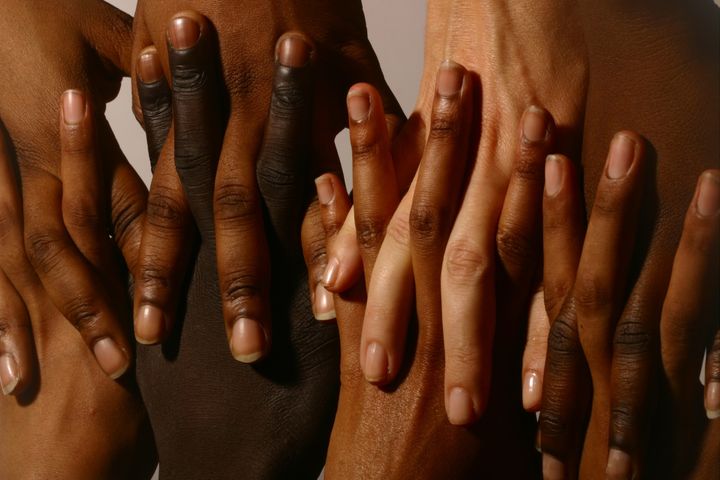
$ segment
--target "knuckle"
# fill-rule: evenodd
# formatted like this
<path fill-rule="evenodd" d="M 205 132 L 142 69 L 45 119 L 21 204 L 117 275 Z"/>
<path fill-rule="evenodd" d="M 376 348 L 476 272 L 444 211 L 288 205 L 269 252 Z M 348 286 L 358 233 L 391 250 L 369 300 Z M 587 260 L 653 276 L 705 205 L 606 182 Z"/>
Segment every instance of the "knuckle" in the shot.
<path fill-rule="evenodd" d="M 513 174 L 515 177 L 525 181 L 541 184 L 544 182 L 544 172 L 545 156 L 543 151 L 538 150 L 537 146 L 524 144 L 521 148 L 520 154 L 514 165 Z"/>
<path fill-rule="evenodd" d="M 248 272 L 238 271 L 225 276 L 222 294 L 223 302 L 228 305 L 237 310 L 240 315 L 242 315 L 242 309 L 246 307 L 246 303 L 251 300 L 260 297 L 262 288 L 262 282 L 258 276 Z"/>
<path fill-rule="evenodd" d="M 66 317 L 77 330 L 81 332 L 86 332 L 96 329 L 100 322 L 101 315 L 93 300 L 84 296 L 79 296 L 66 303 L 63 310 Z"/>
<path fill-rule="evenodd" d="M 369 134 L 365 133 L 359 135 L 355 134 L 351 136 L 351 145 L 353 166 L 366 165 L 371 166 L 376 158 L 378 158 L 381 152 L 381 148 L 379 144 L 371 138 Z"/>
<path fill-rule="evenodd" d="M 501 226 L 498 231 L 496 238 L 496 242 L 499 256 L 505 263 L 511 263 L 525 266 L 531 264 L 535 259 L 535 251 L 538 246 L 539 242 L 533 240 L 523 233 L 506 226 Z"/>
<path fill-rule="evenodd" d="M 92 143 L 86 129 L 79 126 L 75 126 L 71 127 L 66 127 L 64 131 L 62 146 L 62 150 L 63 154 L 73 156 L 89 156 L 92 152 Z"/>
<path fill-rule="evenodd" d="M 623 446 L 628 435 L 637 424 L 637 415 L 631 407 L 624 405 L 614 405 L 611 410 L 611 426 L 613 441 L 617 446 Z"/>
<path fill-rule="evenodd" d="M 358 244 L 363 249 L 368 250 L 377 249 L 381 245 L 385 235 L 386 228 L 385 223 L 382 219 L 371 217 L 363 217 L 357 219 L 356 226 Z"/>
<path fill-rule="evenodd" d="M 215 210 L 216 218 L 221 221 L 231 221 L 237 225 L 247 225 L 252 223 L 257 217 L 260 208 L 258 196 L 255 190 L 244 185 L 233 183 L 223 183 L 217 187 L 215 195 Z"/>
<path fill-rule="evenodd" d="M 57 267 L 61 259 L 61 256 L 66 246 L 58 233 L 47 231 L 45 232 L 30 232 L 25 241 L 28 258 L 35 269 L 42 273 L 48 273 Z"/>
<path fill-rule="evenodd" d="M 422 252 L 437 246 L 441 238 L 441 233 L 444 229 L 448 216 L 439 209 L 426 204 L 421 203 L 413 206 L 410 212 L 409 222 L 411 239 L 414 247 L 418 248 Z"/>
<path fill-rule="evenodd" d="M 594 272 L 586 272 L 579 274 L 577 278 L 574 298 L 579 310 L 580 309 L 588 311 L 592 311 L 609 304 L 611 301 L 610 287 L 603 282 L 601 277 Z"/>
<path fill-rule="evenodd" d="M 409 215 L 397 215 L 392 218 L 387 227 L 386 236 L 391 237 L 399 246 L 408 245 L 410 240 L 410 236 Z"/>
<path fill-rule="evenodd" d="M 622 357 L 640 357 L 648 355 L 651 351 L 652 340 L 652 336 L 647 327 L 644 323 L 634 320 L 622 321 L 617 326 L 614 338 L 614 346 L 616 354 Z"/>
<path fill-rule="evenodd" d="M 477 348 L 467 343 L 454 346 L 447 351 L 447 361 L 449 369 L 456 369 L 460 374 L 464 376 L 471 372 L 476 370 L 483 360 L 482 352 Z"/>
<path fill-rule="evenodd" d="M 262 192 L 266 192 L 270 194 L 280 189 L 284 191 L 303 184 L 304 176 L 303 172 L 293 168 L 295 163 L 301 163 L 295 161 L 294 156 L 296 152 L 287 151 L 282 147 L 269 145 L 266 143 L 263 154 L 263 158 L 258 167 L 257 173 L 258 185 Z"/>
<path fill-rule="evenodd" d="M 580 353 L 580 343 L 578 333 L 575 324 L 570 316 L 563 312 L 553 323 L 550 330 L 548 338 L 548 350 L 549 356 L 556 355 L 560 357 L 573 356 Z"/>
<path fill-rule="evenodd" d="M 565 437 L 569 432 L 569 428 L 568 419 L 558 411 L 556 407 L 546 406 L 546 402 L 544 402 L 540 415 L 540 427 L 543 439 L 547 438 L 558 439 Z"/>
<path fill-rule="evenodd" d="M 458 136 L 459 132 L 459 128 L 457 118 L 453 115 L 447 112 L 439 112 L 435 111 L 433 115 L 428 136 L 428 143 L 435 142 L 441 143 L 448 142 Z"/>
<path fill-rule="evenodd" d="M 209 81 L 208 73 L 204 69 L 200 68 L 196 65 L 180 64 L 173 66 L 172 73 L 172 79 L 174 95 L 183 97 L 183 95 L 194 96 L 208 85 Z M 182 102 L 182 98 L 177 100 Z"/>
<path fill-rule="evenodd" d="M 70 226 L 82 229 L 98 229 L 102 227 L 104 222 L 102 217 L 99 213 L 97 204 L 91 199 L 81 196 L 76 196 L 73 198 L 65 199 L 64 202 L 63 216 L 66 223 Z"/>
<path fill-rule="evenodd" d="M 119 245 L 123 245 L 124 241 L 134 228 L 140 226 L 139 221 L 145 213 L 144 206 L 145 204 L 144 197 L 135 197 L 128 193 L 124 192 L 125 189 L 113 189 L 111 204 L 112 206 L 112 226 L 113 234 Z"/>
<path fill-rule="evenodd" d="M 594 216 L 598 215 L 606 217 L 614 217 L 621 214 L 624 206 L 622 199 L 617 189 L 607 185 L 603 188 L 601 188 L 597 191 L 593 206 L 592 215 Z"/>
<path fill-rule="evenodd" d="M 682 236 L 682 242 L 680 247 L 692 255 L 702 256 L 704 258 L 710 258 L 716 254 L 718 245 L 713 240 L 711 231 L 707 228 L 703 228 L 699 225 L 688 225 L 686 221 Z"/>
<path fill-rule="evenodd" d="M 173 230 L 178 230 L 183 228 L 186 223 L 186 209 L 176 197 L 176 192 L 169 189 L 161 188 L 154 188 L 148 198 L 147 209 L 147 222 L 151 225 L 164 229 Z"/>
<path fill-rule="evenodd" d="M 158 260 L 154 259 L 153 264 L 149 265 L 145 265 L 140 268 L 140 285 L 143 290 L 148 291 L 167 290 L 170 286 L 169 276 L 167 269 L 160 266 Z"/>
<path fill-rule="evenodd" d="M 272 95 L 271 108 L 271 115 L 280 118 L 292 118 L 300 112 L 307 110 L 310 104 L 310 96 L 306 90 L 299 82 L 288 79 L 275 83 Z"/>
<path fill-rule="evenodd" d="M 459 241 L 448 246 L 448 251 L 446 264 L 446 268 L 449 280 L 455 284 L 464 285 L 477 285 L 492 281 L 492 264 L 489 258 L 475 247 L 463 241 Z"/>

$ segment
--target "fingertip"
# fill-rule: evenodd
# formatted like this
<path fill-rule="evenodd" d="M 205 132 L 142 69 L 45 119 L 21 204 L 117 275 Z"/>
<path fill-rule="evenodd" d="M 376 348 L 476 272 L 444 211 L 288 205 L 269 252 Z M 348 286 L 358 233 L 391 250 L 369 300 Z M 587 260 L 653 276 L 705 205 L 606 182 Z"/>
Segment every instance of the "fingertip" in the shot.
<path fill-rule="evenodd" d="M 336 316 L 333 294 L 325 288 L 322 283 L 318 283 L 316 287 L 313 303 L 313 310 L 314 316 L 317 321 L 324 322 L 334 320 Z"/>
<path fill-rule="evenodd" d="M 707 170 L 700 176 L 696 190 L 695 205 L 696 213 L 702 218 L 706 218 L 716 216 L 720 211 L 720 171 L 716 170 Z"/>
<path fill-rule="evenodd" d="M 291 68 L 300 68 L 305 66 L 311 61 L 314 51 L 314 47 L 311 41 L 303 34 L 296 32 L 287 32 L 278 39 L 276 46 L 276 62 L 283 66 Z"/>
<path fill-rule="evenodd" d="M 453 425 L 458 426 L 470 425 L 480 418 L 481 414 L 481 410 L 477 400 L 473 398 L 469 391 L 463 387 L 457 386 L 451 388 L 446 397 L 446 411 L 449 422 Z"/>
<path fill-rule="evenodd" d="M 389 358 L 386 348 L 379 342 L 375 341 L 368 344 L 365 353 L 365 358 L 362 364 L 363 371 L 365 378 L 369 383 L 377 385 L 383 385 L 391 380 L 390 366 Z"/>
<path fill-rule="evenodd" d="M 166 316 L 160 308 L 154 305 L 144 304 L 138 309 L 135 320 L 135 336 L 138 343 L 145 345 L 153 345 L 161 342 L 168 330 Z"/>
<path fill-rule="evenodd" d="M 168 40 L 172 48 L 178 51 L 190 49 L 198 44 L 203 30 L 204 17 L 193 11 L 184 11 L 176 14 L 170 21 L 167 30 L 167 34 Z"/>
<path fill-rule="evenodd" d="M 80 124 L 86 116 L 87 106 L 85 95 L 81 90 L 71 89 L 65 91 L 62 96 L 62 117 L 65 126 L 75 126 Z"/>
<path fill-rule="evenodd" d="M 130 365 L 130 359 L 126 352 L 110 337 L 105 337 L 95 342 L 92 349 L 98 363 L 102 370 L 113 380 L 120 378 L 128 369 Z"/>
<path fill-rule="evenodd" d="M 249 364 L 254 363 L 261 359 L 266 353 L 268 344 L 268 338 L 266 333 L 260 322 L 253 319 L 245 318 L 240 318 L 233 325 L 230 342 L 231 351 L 234 358 L 239 362 Z"/>
<path fill-rule="evenodd" d="M 552 117 L 547 110 L 539 106 L 531 105 L 525 111 L 521 120 L 522 128 L 522 139 L 525 144 L 538 144 L 549 140 L 553 123 Z"/>
<path fill-rule="evenodd" d="M 527 370 L 523 377 L 523 381 L 522 400 L 524 409 L 529 412 L 535 412 L 539 411 L 542 401 L 542 377 L 539 371 L 533 370 Z"/>
<path fill-rule="evenodd" d="M 164 78 L 164 74 L 157 49 L 153 46 L 149 46 L 142 50 L 138 56 L 137 65 L 138 76 L 141 83 L 150 84 L 157 82 Z"/>
<path fill-rule="evenodd" d="M 15 358 L 11 353 L 7 353 L 0 356 L 0 389 L 5 396 L 13 395 L 15 392 L 20 390 L 18 387 L 20 383 L 21 379 L 19 368 Z"/>

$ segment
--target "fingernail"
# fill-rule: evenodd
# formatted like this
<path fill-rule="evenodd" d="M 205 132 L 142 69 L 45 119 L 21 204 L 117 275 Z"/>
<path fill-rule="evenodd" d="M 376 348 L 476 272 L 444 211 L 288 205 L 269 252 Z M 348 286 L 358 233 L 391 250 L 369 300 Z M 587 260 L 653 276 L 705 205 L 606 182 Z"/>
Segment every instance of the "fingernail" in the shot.
<path fill-rule="evenodd" d="M 463 82 L 464 72 L 464 68 L 452 61 L 446 60 L 441 66 L 438 72 L 436 88 L 439 95 L 445 97 L 452 96 L 460 92 Z"/>
<path fill-rule="evenodd" d="M 316 288 L 314 304 L 314 315 L 317 321 L 328 321 L 336 318 L 336 314 L 334 304 L 334 299 L 333 294 L 326 289 L 320 282 Z"/>
<path fill-rule="evenodd" d="M 714 381 L 708 383 L 706 389 L 705 406 L 708 419 L 714 420 L 715 419 L 720 418 L 720 382 Z"/>
<path fill-rule="evenodd" d="M 546 160 L 545 169 L 545 187 L 547 196 L 552 197 L 558 194 L 562 186 L 562 182 L 563 174 L 560 157 L 553 155 L 549 155 Z"/>
<path fill-rule="evenodd" d="M 607 174 L 610 179 L 619 179 L 625 176 L 630 169 L 634 160 L 634 156 L 636 143 L 632 138 L 625 134 L 621 133 L 615 136 L 611 145 L 607 170 Z"/>
<path fill-rule="evenodd" d="M 323 275 L 322 280 L 323 285 L 327 288 L 332 288 L 335 284 L 337 280 L 340 264 L 338 258 L 331 258 L 328 263 L 325 271 Z"/>
<path fill-rule="evenodd" d="M 159 81 L 163 76 L 162 67 L 157 52 L 153 47 L 141 53 L 138 63 L 138 72 L 141 81 L 146 84 L 150 84 Z"/>
<path fill-rule="evenodd" d="M 252 363 L 258 360 L 263 354 L 265 347 L 265 333 L 260 323 L 254 320 L 246 318 L 241 318 L 235 322 L 232 330 L 231 345 L 231 350 L 234 358 L 238 361 L 245 363 Z"/>
<path fill-rule="evenodd" d="M 529 371 L 524 375 L 522 398 L 524 408 L 529 411 L 534 410 L 540 405 L 542 388 L 539 376 L 536 371 Z"/>
<path fill-rule="evenodd" d="M 347 106 L 349 115 L 352 121 L 358 123 L 367 119 L 369 114 L 370 102 L 370 96 L 363 90 L 351 90 L 347 97 Z"/>
<path fill-rule="evenodd" d="M 454 425 L 466 425 L 472 423 L 475 419 L 475 411 L 473 402 L 471 397 L 465 388 L 459 387 L 454 387 L 449 394 L 447 412 L 450 423 Z"/>
<path fill-rule="evenodd" d="M 632 477 L 632 468 L 630 455 L 618 449 L 612 448 L 609 452 L 606 470 L 606 478 L 609 480 L 630 480 Z"/>
<path fill-rule="evenodd" d="M 710 173 L 706 173 L 702 177 L 699 189 L 697 201 L 697 211 L 702 216 L 712 216 L 717 214 L 720 210 L 720 183 L 716 177 Z"/>
<path fill-rule="evenodd" d="M 332 181 L 327 176 L 323 175 L 315 180 L 316 187 L 318 196 L 318 200 L 321 204 L 326 206 L 331 204 L 334 199 L 334 189 Z"/>
<path fill-rule="evenodd" d="M 388 373 L 388 356 L 384 348 L 378 342 L 374 342 L 368 345 L 366 352 L 365 367 L 364 372 L 366 380 L 371 383 L 376 383 L 383 382 L 387 379 Z"/>
<path fill-rule="evenodd" d="M 138 342 L 142 344 L 149 345 L 155 344 L 160 342 L 163 336 L 165 328 L 165 324 L 163 312 L 155 306 L 151 305 L 142 305 L 139 310 L 135 322 L 135 335 Z"/>
<path fill-rule="evenodd" d="M 125 373 L 129 366 L 129 359 L 125 354 L 118 346 L 113 339 L 107 337 L 100 340 L 94 344 L 93 349 L 94 354 L 98 363 L 104 372 L 112 379 L 117 379 Z"/>
<path fill-rule="evenodd" d="M 200 25 L 195 21 L 187 17 L 179 17 L 173 19 L 169 30 L 170 42 L 174 49 L 179 50 L 188 49 L 196 45 L 200 37 Z"/>
<path fill-rule="evenodd" d="M 293 35 L 289 35 L 279 40 L 276 53 L 278 62 L 282 65 L 287 67 L 296 68 L 302 67 L 306 65 L 310 58 L 312 50 L 311 46 L 301 37 Z"/>
<path fill-rule="evenodd" d="M 530 106 L 526 111 L 523 117 L 523 136 L 526 141 L 531 142 L 538 142 L 546 138 L 548 125 L 548 120 L 545 111 L 535 106 Z"/>
<path fill-rule="evenodd" d="M 85 115 L 85 99 L 82 92 L 75 90 L 66 90 L 63 95 L 63 118 L 66 125 L 77 125 L 82 121 Z"/>
<path fill-rule="evenodd" d="M 0 385 L 3 395 L 11 395 L 19 382 L 19 374 L 16 362 L 12 355 L 7 354 L 0 357 Z"/>
<path fill-rule="evenodd" d="M 563 480 L 565 477 L 565 468 L 563 463 L 559 460 L 553 456 L 548 454 L 543 454 L 542 466 L 543 470 L 543 480 Z"/>

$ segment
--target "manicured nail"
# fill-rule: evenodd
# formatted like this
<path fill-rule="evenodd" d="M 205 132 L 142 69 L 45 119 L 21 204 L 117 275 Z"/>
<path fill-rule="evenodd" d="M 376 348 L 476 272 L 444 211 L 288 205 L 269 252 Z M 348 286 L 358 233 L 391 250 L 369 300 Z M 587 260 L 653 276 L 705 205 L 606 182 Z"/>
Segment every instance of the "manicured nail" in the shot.
<path fill-rule="evenodd" d="M 441 96 L 446 97 L 452 96 L 459 93 L 462 87 L 465 69 L 458 64 L 447 59 L 440 67 L 437 77 L 436 84 L 437 93 Z"/>
<path fill-rule="evenodd" d="M 559 460 L 553 456 L 545 453 L 542 460 L 543 478 L 545 480 L 563 480 L 565 477 L 565 468 L 563 463 Z"/>
<path fill-rule="evenodd" d="M 613 447 L 609 452 L 606 470 L 606 478 L 609 480 L 630 480 L 632 477 L 632 464 L 630 456 L 626 453 Z"/>
<path fill-rule="evenodd" d="M 359 123 L 364 121 L 368 118 L 370 106 L 370 98 L 366 91 L 359 89 L 361 90 L 351 90 L 347 97 L 347 106 L 349 115 L 352 121 Z"/>
<path fill-rule="evenodd" d="M 100 340 L 94 344 L 93 349 L 94 354 L 98 363 L 104 372 L 112 379 L 116 379 L 123 375 L 127 370 L 130 362 L 127 356 L 118 346 L 113 339 L 107 337 Z"/>
<path fill-rule="evenodd" d="M 544 110 L 534 106 L 530 106 L 526 111 L 523 117 L 523 136 L 526 141 L 531 143 L 538 142 L 545 139 L 547 135 L 548 119 Z"/>
<path fill-rule="evenodd" d="M 165 328 L 165 322 L 163 313 L 158 307 L 151 305 L 142 305 L 138 311 L 135 321 L 135 333 L 136 339 L 140 344 L 150 345 L 158 343 L 162 340 Z"/>
<path fill-rule="evenodd" d="M 634 139 L 625 134 L 622 133 L 615 135 L 611 145 L 608 162 L 607 174 L 610 179 L 619 179 L 626 176 L 632 165 L 634 160 L 636 143 Z"/>
<path fill-rule="evenodd" d="M 241 318 L 235 322 L 232 330 L 231 345 L 231 350 L 234 358 L 238 361 L 245 363 L 252 363 L 258 360 L 262 356 L 265 349 L 266 337 L 263 329 L 259 322 L 246 318 Z"/>
<path fill-rule="evenodd" d="M 177 17 L 172 20 L 169 31 L 169 35 L 171 44 L 175 50 L 182 50 L 191 48 L 196 45 L 200 37 L 200 25 L 193 19 L 186 17 Z"/>
<path fill-rule="evenodd" d="M 326 289 L 322 283 L 318 283 L 315 294 L 314 305 L 314 315 L 317 321 L 328 321 L 336 318 L 336 314 L 334 304 L 334 299 L 333 294 Z"/>
<path fill-rule="evenodd" d="M 555 155 L 549 155 L 546 160 L 545 169 L 545 185 L 546 195 L 549 197 L 553 197 L 558 194 L 562 186 L 563 172 L 560 157 Z"/>
<path fill-rule="evenodd" d="M 474 405 L 471 397 L 467 390 L 461 387 L 455 387 L 450 392 L 448 399 L 447 412 L 448 418 L 451 424 L 460 426 L 472 423 L 476 417 Z"/>
<path fill-rule="evenodd" d="M 538 373 L 534 371 L 529 371 L 525 373 L 523 384 L 522 399 L 524 408 L 529 411 L 534 410 L 540 405 L 541 401 L 542 386 Z"/>
<path fill-rule="evenodd" d="M 138 71 L 140 79 L 143 83 L 150 84 L 159 81 L 163 76 L 162 67 L 157 52 L 154 47 L 150 47 L 141 53 L 138 62 Z"/>
<path fill-rule="evenodd" d="M 77 125 L 82 121 L 85 115 L 86 106 L 85 105 L 85 98 L 82 92 L 75 90 L 66 90 L 63 95 L 63 118 L 66 125 Z"/>
<path fill-rule="evenodd" d="M 373 342 L 367 346 L 366 354 L 364 374 L 367 381 L 371 383 L 378 383 L 386 381 L 388 374 L 388 368 L 389 362 L 387 353 L 383 346 L 376 342 Z"/>
<path fill-rule="evenodd" d="M 9 354 L 7 354 L 0 357 L 0 387 L 4 395 L 11 395 L 20 381 L 19 374 L 16 362 L 13 356 Z"/>
<path fill-rule="evenodd" d="M 334 188 L 331 179 L 324 175 L 319 177 L 315 180 L 316 188 L 318 196 L 318 200 L 321 204 L 326 206 L 331 204 L 335 197 Z"/>
<path fill-rule="evenodd" d="M 713 381 L 708 383 L 706 388 L 705 405 L 707 415 L 708 419 L 714 420 L 715 419 L 720 418 L 720 382 Z"/>
<path fill-rule="evenodd" d="M 339 271 L 340 264 L 338 258 L 331 258 L 328 262 L 326 269 L 323 275 L 322 280 L 323 285 L 327 288 L 332 288 L 336 283 Z"/>
<path fill-rule="evenodd" d="M 714 175 L 710 173 L 706 173 L 702 177 L 700 184 L 697 200 L 697 210 L 700 216 L 712 216 L 720 212 L 720 180 Z"/>
<path fill-rule="evenodd" d="M 294 35 L 288 35 L 279 40 L 276 53 L 277 55 L 277 61 L 284 66 L 294 68 L 304 67 L 308 62 L 311 56 L 312 48 L 302 37 Z"/>

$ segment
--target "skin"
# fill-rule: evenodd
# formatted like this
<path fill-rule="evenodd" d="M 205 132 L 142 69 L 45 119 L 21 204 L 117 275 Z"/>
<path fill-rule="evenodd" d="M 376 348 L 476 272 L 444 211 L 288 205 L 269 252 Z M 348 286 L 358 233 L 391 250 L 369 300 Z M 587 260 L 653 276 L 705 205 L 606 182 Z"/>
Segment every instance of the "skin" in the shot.
<path fill-rule="evenodd" d="M 156 435 L 162 478 L 231 478 L 241 471 L 250 478 L 317 478 L 322 468 L 337 399 L 338 381 L 337 333 L 334 327 L 315 322 L 308 299 L 307 277 L 299 242 L 293 243 L 274 227 L 280 215 L 288 215 L 288 205 L 305 210 L 310 202 L 302 189 L 271 181 L 295 174 L 298 168 L 308 169 L 310 125 L 306 120 L 312 109 L 313 50 L 307 38 L 291 33 L 296 40 L 290 53 L 297 54 L 298 47 L 309 57 L 301 66 L 291 67 L 281 64 L 288 59 L 280 53 L 273 85 L 276 93 L 271 100 L 258 174 L 261 188 L 276 193 L 272 200 L 264 202 L 266 228 L 262 232 L 270 242 L 269 259 L 276 267 L 270 291 L 273 306 L 274 348 L 270 357 L 254 366 L 240 364 L 227 354 L 227 338 L 223 331 L 222 290 L 217 276 L 215 239 L 219 244 L 221 228 L 247 229 L 248 216 L 235 214 L 236 203 L 227 203 L 220 215 L 236 223 L 204 223 L 197 218 L 213 210 L 213 197 L 190 195 L 192 185 L 204 184 L 214 170 L 223 137 L 207 126 L 223 124 L 223 113 L 214 96 L 221 88 L 209 82 L 178 81 L 183 72 L 174 72 L 172 87 L 158 88 L 166 79 L 162 75 L 152 84 L 137 78 L 145 125 L 160 128 L 161 132 L 148 131 L 149 139 L 159 139 L 171 132 L 162 148 L 150 147 L 159 153 L 149 199 L 161 192 L 164 207 L 148 214 L 147 226 L 160 236 L 176 239 L 187 218 L 195 219 L 199 232 L 198 250 L 191 255 L 192 275 L 187 282 L 187 302 L 169 338 L 160 346 L 143 346 L 138 350 L 139 381 Z M 196 55 L 191 47 L 172 67 L 198 73 L 189 79 L 219 79 L 216 74 L 218 54 L 210 45 L 200 45 L 208 55 Z M 257 243 L 234 244 L 235 250 L 257 252 Z M 195 158 L 198 169 L 182 170 L 180 161 Z M 286 228 L 301 230 L 301 216 Z M 305 222 L 309 232 L 317 231 L 318 222 Z M 189 137 L 192 131 L 193 144 L 179 141 Z M 199 21 L 208 22 L 197 13 L 192 13 Z"/>
<path fill-rule="evenodd" d="M 20 363 L 20 380 L 12 391 L 13 396 L 0 397 L 0 425 L 5 441 L 0 456 L 0 478 L 50 478 L 62 472 L 64 476 L 81 479 L 110 478 L 150 478 L 155 468 L 156 460 L 152 431 L 132 372 L 115 382 L 102 370 L 76 330 L 57 308 L 27 259 L 23 243 L 23 208 L 14 171 L 15 161 L 7 143 L 0 141 L 0 204 L 3 246 L 0 261 L 3 271 L 10 272 L 14 282 L 1 285 L 13 292 L 17 302 L 10 308 L 3 304 L 3 318 L 24 319 L 3 330 L 3 342 L 9 342 L 24 333 L 34 336 L 25 357 L 15 350 L 8 353 Z M 101 218 L 100 202 L 92 198 L 98 183 L 92 172 L 99 175 L 101 164 L 93 146 L 97 128 L 101 123 L 84 93 L 73 91 L 63 97 L 72 96 L 81 114 L 64 114 L 60 120 L 61 180 L 65 180 L 63 192 L 82 202 L 62 202 L 63 218 L 80 218 L 81 213 L 89 218 Z M 104 256 L 102 240 L 83 244 L 85 250 L 99 255 L 87 257 L 103 262 L 113 257 Z M 34 370 L 34 376 L 26 376 L 28 363 Z M 9 297 L 5 289 L 2 296 L 5 303 Z M 78 169 L 91 174 L 77 175 Z M 76 210 L 83 203 L 88 209 Z M 3 388 L 7 384 L 3 376 Z"/>
<path fill-rule="evenodd" d="M 325 60 L 318 66 L 316 90 L 324 94 L 316 96 L 314 113 L 309 114 L 315 127 L 308 138 L 316 163 L 309 172 L 315 175 L 323 171 L 340 171 L 334 144 L 335 136 L 345 125 L 343 96 L 353 82 L 365 80 L 381 85 L 388 110 L 400 118 L 402 112 L 386 86 L 373 51 L 369 44 L 360 1 L 332 2 L 327 0 L 268 2 L 257 0 L 226 2 L 205 0 L 191 3 L 194 11 L 208 18 L 213 28 L 201 29 L 203 41 L 217 41 L 221 53 L 222 81 L 219 97 L 227 108 L 219 122 L 227 128 L 211 164 L 205 164 L 204 185 L 192 185 L 185 191 L 188 197 L 196 194 L 215 204 L 215 213 L 231 210 L 232 216 L 212 215 L 212 210 L 194 210 L 192 197 L 187 199 L 195 221 L 202 231 L 212 228 L 217 232 L 218 270 L 224 319 L 233 357 L 249 364 L 268 354 L 272 337 L 269 246 L 262 227 L 261 193 L 266 203 L 273 203 L 273 192 L 264 190 L 263 179 L 256 176 L 256 165 L 260 161 L 260 143 L 270 98 L 276 41 L 287 29 L 302 29 L 317 53 Z M 146 343 L 156 343 L 165 339 L 174 320 L 181 292 L 178 281 L 189 268 L 175 266 L 172 255 L 154 256 L 148 254 L 142 258 L 136 289 L 136 325 L 153 324 L 149 330 L 160 334 L 139 338 Z M 174 40 L 190 38 L 183 33 L 166 35 L 166 29 L 171 20 L 177 20 L 190 3 L 178 0 L 139 1 L 136 14 L 134 51 L 137 56 L 147 46 L 155 45 L 165 76 L 175 82 L 172 71 Z M 293 207 L 271 221 L 285 243 L 299 240 L 299 229 L 287 230 L 286 225 L 297 226 L 304 212 Z M 323 296 L 315 303 L 316 317 L 332 318 L 332 299 L 320 289 L 312 288 L 311 298 L 319 291 Z M 308 271 L 315 285 L 325 267 L 325 255 L 318 253 Z M 271 178 L 273 184 L 283 180 L 288 185 L 304 186 L 300 178 L 283 179 Z M 252 249 L 237 251 L 234 244 L 254 244 Z M 178 161 L 180 178 L 189 170 Z M 238 229 L 238 219 L 246 225 Z"/>
<path fill-rule="evenodd" d="M 445 393 L 436 378 L 443 365 L 442 325 L 436 304 L 412 313 L 413 342 L 404 359 L 407 364 L 402 370 L 400 379 L 380 389 L 366 382 L 360 371 L 361 356 L 359 350 L 363 317 L 367 318 L 365 284 L 362 279 L 353 289 L 334 298 L 341 341 L 341 392 L 325 472 L 327 478 L 442 478 L 470 478 L 505 475 L 520 478 L 530 478 L 539 473 L 534 447 L 533 419 L 521 413 L 520 388 L 507 373 L 518 369 L 523 336 L 520 332 L 524 314 L 507 307 L 499 310 L 503 320 L 495 333 L 494 372 L 488 411 L 484 419 L 472 428 L 456 428 L 448 422 L 444 412 Z M 357 111 L 357 96 L 367 96 L 369 109 L 364 119 L 351 122 L 351 139 L 354 149 L 354 223 L 361 225 L 367 212 L 410 210 L 410 204 L 404 199 L 399 207 L 393 207 L 393 176 L 384 173 L 391 169 L 388 138 L 378 93 L 369 85 L 356 85 L 351 90 L 347 101 L 352 120 Z M 463 79 L 458 90 L 451 93 L 439 87 L 434 106 L 428 141 L 420 170 L 420 179 L 432 172 L 440 179 L 452 173 L 467 152 L 459 151 L 472 123 L 474 105 L 471 78 L 463 67 L 453 66 L 454 73 Z M 523 175 L 544 164 L 543 146 L 521 144 L 517 140 L 516 167 L 512 175 L 507 214 L 525 212 L 527 203 L 539 199 L 542 189 L 542 175 Z M 323 221 L 328 237 L 328 251 L 333 252 L 333 242 L 338 238 L 350 208 L 350 201 L 339 178 L 329 174 L 316 179 Z M 371 293 L 389 239 L 399 246 L 411 244 L 410 228 L 396 228 L 389 223 L 385 242 L 378 242 L 374 252 L 367 246 L 361 250 Z M 530 299 L 530 289 L 514 285 L 511 277 L 503 270 L 498 281 L 499 305 L 511 305 L 510 299 Z M 444 181 L 422 186 L 420 181 L 416 187 L 428 194 L 450 199 Z M 529 230 L 539 229 L 539 223 L 524 218 L 519 223 Z M 459 197 L 449 201 L 449 208 L 457 208 Z M 374 258 L 375 268 L 369 270 Z"/>

